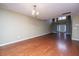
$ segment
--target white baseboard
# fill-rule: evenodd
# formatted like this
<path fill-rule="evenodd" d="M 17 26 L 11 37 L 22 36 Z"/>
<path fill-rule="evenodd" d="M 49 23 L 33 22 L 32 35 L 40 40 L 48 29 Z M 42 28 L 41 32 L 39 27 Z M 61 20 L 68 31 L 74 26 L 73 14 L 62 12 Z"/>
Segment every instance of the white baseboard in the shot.
<path fill-rule="evenodd" d="M 66 33 L 68 35 L 71 33 Z M 58 33 L 56 32 L 51 32 L 54 33 Z"/>
<path fill-rule="evenodd" d="M 3 46 L 15 43 L 25 40 L 27 39 L 22 39 L 20 40 L 14 41 L 6 43 L 0 45 L 0 47 Z"/>
<path fill-rule="evenodd" d="M 45 35 L 50 34 L 50 31 L 49 33 L 45 33 L 40 35 L 34 36 L 27 39 L 21 39 L 16 41 L 10 42 L 3 44 L 0 45 L 0 47 L 7 45 L 13 44 L 19 42 L 26 40 L 37 37 Z"/>
<path fill-rule="evenodd" d="M 74 40 L 79 41 L 79 39 L 76 38 L 72 38 L 72 40 Z"/>

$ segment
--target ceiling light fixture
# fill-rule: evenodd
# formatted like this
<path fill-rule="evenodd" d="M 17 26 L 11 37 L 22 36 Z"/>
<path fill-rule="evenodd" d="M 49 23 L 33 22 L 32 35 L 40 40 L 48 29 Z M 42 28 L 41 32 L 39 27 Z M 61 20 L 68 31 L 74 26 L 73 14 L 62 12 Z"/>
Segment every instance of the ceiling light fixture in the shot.
<path fill-rule="evenodd" d="M 65 13 L 61 14 L 63 15 L 72 14 L 70 13 L 72 12 L 67 12 Z"/>
<path fill-rule="evenodd" d="M 33 5 L 32 15 L 34 16 L 38 16 L 39 14 L 39 12 L 37 10 L 37 6 L 35 5 Z"/>

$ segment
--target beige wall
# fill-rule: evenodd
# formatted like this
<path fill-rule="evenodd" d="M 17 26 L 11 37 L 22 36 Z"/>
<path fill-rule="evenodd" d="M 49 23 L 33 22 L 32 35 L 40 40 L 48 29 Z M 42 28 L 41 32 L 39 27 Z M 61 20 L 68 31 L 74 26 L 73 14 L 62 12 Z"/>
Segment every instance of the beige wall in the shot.
<path fill-rule="evenodd" d="M 79 42 L 79 16 L 72 16 L 72 40 L 78 40 Z"/>
<path fill-rule="evenodd" d="M 6 10 L 2 9 L 0 9 L 0 45 L 5 44 L 10 42 L 14 42 L 17 41 L 31 38 L 43 35 L 50 33 L 50 26 L 48 22 L 43 20 L 36 19 L 29 17 L 26 16 L 21 14 Z"/>

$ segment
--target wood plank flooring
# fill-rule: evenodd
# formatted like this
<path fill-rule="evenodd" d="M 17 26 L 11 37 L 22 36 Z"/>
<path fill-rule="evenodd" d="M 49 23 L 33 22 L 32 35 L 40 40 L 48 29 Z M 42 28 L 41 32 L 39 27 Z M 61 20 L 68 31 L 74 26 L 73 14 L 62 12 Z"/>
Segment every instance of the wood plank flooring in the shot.
<path fill-rule="evenodd" d="M 76 45 L 76 41 L 73 41 L 69 39 L 71 38 L 67 36 L 65 40 L 63 37 L 64 36 L 58 37 L 57 35 L 51 34 L 46 35 L 42 36 L 27 40 L 13 44 L 4 46 L 2 47 L 0 47 L 0 56 L 79 56 L 79 46 L 78 41 Z"/>

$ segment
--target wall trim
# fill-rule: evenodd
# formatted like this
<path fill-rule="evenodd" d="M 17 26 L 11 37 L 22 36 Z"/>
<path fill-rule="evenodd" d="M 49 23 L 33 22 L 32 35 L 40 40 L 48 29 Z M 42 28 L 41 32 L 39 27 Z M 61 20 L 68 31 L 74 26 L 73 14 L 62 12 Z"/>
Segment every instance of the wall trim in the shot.
<path fill-rule="evenodd" d="M 70 35 L 70 33 L 65 33 L 68 35 Z M 58 33 L 56 32 L 51 32 L 54 33 Z"/>
<path fill-rule="evenodd" d="M 76 38 L 72 38 L 72 40 L 74 40 L 79 41 L 79 39 Z"/>
<path fill-rule="evenodd" d="M 34 36 L 27 39 L 21 39 L 16 41 L 10 42 L 3 44 L 0 45 L 0 47 L 12 44 L 17 43 L 22 41 L 31 39 L 37 37 L 38 37 L 49 34 L 51 33 L 49 32 L 47 33 L 46 33 L 39 35 Z"/>

